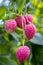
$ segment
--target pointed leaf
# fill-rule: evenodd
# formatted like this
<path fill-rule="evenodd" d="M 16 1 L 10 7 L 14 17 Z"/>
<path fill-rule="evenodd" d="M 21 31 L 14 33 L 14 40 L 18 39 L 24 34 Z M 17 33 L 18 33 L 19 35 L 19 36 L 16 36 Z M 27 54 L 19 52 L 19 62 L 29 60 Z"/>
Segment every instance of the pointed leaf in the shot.
<path fill-rule="evenodd" d="M 27 0 L 17 0 L 17 4 L 19 13 L 21 12 L 23 8 L 26 1 Z"/>
<path fill-rule="evenodd" d="M 33 37 L 34 38 L 30 40 L 32 43 L 40 45 L 43 45 L 43 35 L 42 35 L 38 33 L 35 33 L 37 34 Z"/>

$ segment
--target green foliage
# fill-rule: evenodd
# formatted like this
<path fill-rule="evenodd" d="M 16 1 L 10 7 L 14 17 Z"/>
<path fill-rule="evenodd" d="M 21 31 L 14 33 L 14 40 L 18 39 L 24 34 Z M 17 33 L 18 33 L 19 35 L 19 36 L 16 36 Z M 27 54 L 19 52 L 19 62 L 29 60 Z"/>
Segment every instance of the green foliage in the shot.
<path fill-rule="evenodd" d="M 0 65 L 17 65 L 15 61 L 13 61 L 9 58 L 5 57 L 0 57 L 1 61 L 0 59 Z"/>
<path fill-rule="evenodd" d="M 33 39 L 31 39 L 31 42 L 35 44 L 42 45 L 43 45 L 43 36 L 41 34 L 37 33 Z"/>
<path fill-rule="evenodd" d="M 24 1 L 20 0 L 19 1 L 17 0 L 17 4 L 18 10 L 19 13 L 23 11 L 22 10 L 26 1 L 27 0 L 22 0 Z"/>
<path fill-rule="evenodd" d="M 1 6 L 0 9 L 0 19 L 4 16 L 7 10 L 8 9 L 4 6 Z"/>

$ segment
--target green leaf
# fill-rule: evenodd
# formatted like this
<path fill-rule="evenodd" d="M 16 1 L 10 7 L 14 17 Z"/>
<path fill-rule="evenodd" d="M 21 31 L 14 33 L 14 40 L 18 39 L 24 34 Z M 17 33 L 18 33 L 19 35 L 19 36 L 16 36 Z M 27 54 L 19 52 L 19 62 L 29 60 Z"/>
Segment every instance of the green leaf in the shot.
<path fill-rule="evenodd" d="M 29 40 L 34 44 L 43 45 L 43 35 L 42 35 L 38 33 L 35 33 L 37 34 L 33 37 L 33 39 Z"/>
<path fill-rule="evenodd" d="M 29 7 L 31 4 L 31 2 L 29 2 L 23 7 L 25 8 Z"/>
<path fill-rule="evenodd" d="M 0 65 L 17 65 L 17 63 L 9 58 L 1 57 L 0 58 Z"/>
<path fill-rule="evenodd" d="M 19 41 L 21 38 L 21 36 L 20 36 L 15 32 L 11 33 L 10 33 L 13 37 L 15 40 L 19 42 Z"/>
<path fill-rule="evenodd" d="M 19 13 L 23 11 L 22 10 L 26 1 L 27 0 L 17 0 L 18 11 Z"/>
<path fill-rule="evenodd" d="M 12 43 L 7 41 L 3 39 L 1 39 L 0 44 L 0 56 L 3 55 L 5 55 L 10 54 Z"/>
<path fill-rule="evenodd" d="M 7 10 L 8 9 L 4 6 L 1 6 L 0 9 L 0 18 L 2 18 L 5 14 Z"/>

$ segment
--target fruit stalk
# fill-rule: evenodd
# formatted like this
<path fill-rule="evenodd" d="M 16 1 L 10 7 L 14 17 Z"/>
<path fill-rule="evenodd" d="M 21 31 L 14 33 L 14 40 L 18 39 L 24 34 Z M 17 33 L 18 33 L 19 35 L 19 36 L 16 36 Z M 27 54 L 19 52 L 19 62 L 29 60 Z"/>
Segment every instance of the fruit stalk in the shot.
<path fill-rule="evenodd" d="M 20 65 L 24 65 L 24 62 L 21 62 Z"/>
<path fill-rule="evenodd" d="M 23 36 L 23 47 L 24 45 L 25 41 L 25 37 L 24 28 L 24 24 L 22 20 L 22 24 Z"/>

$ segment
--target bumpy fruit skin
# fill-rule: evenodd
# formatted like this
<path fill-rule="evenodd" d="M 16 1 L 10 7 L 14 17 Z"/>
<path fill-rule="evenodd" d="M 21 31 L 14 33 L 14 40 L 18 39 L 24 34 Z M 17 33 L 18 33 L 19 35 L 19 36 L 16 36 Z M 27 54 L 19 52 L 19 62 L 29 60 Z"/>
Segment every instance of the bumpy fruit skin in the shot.
<path fill-rule="evenodd" d="M 5 28 L 6 31 L 9 32 L 13 32 L 16 28 L 17 24 L 15 20 L 13 19 L 8 19 L 10 20 L 6 20 L 4 24 Z"/>
<path fill-rule="evenodd" d="M 30 54 L 30 48 L 27 46 L 21 46 L 17 49 L 16 54 L 16 55 L 19 61 L 22 62 L 26 60 Z"/>
<path fill-rule="evenodd" d="M 31 14 L 27 14 L 23 17 L 25 17 L 27 23 L 32 23 L 33 21 L 33 16 Z"/>
<path fill-rule="evenodd" d="M 26 23 L 26 21 L 24 17 L 25 16 L 18 15 L 15 20 L 16 20 L 18 27 L 22 28 L 22 22 L 24 27 L 25 27 Z"/>
<path fill-rule="evenodd" d="M 26 36 L 29 40 L 33 38 L 36 32 L 36 28 L 34 24 L 27 24 L 25 27 L 24 31 Z"/>

